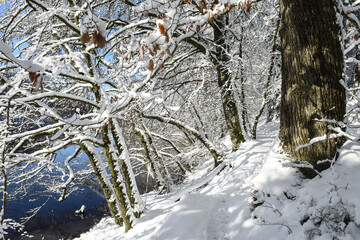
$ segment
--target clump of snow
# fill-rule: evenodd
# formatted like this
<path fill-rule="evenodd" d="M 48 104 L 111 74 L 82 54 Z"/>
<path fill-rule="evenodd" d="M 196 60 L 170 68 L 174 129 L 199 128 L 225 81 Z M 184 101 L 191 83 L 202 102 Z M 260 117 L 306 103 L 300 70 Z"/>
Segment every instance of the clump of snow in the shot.
<path fill-rule="evenodd" d="M 239 151 L 228 154 L 224 162 L 227 166 L 220 172 L 211 168 L 212 158 L 205 162 L 200 169 L 190 174 L 184 184 L 173 188 L 173 191 L 166 195 L 158 195 L 153 192 L 143 196 L 146 203 L 146 208 L 141 218 L 135 220 L 134 227 L 128 233 L 124 233 L 124 229 L 117 226 L 111 218 L 105 218 L 89 232 L 83 234 L 79 239 L 135 239 L 139 240 L 152 239 L 194 239 L 198 240 L 207 239 L 232 239 L 236 240 L 279 239 L 295 240 L 312 239 L 322 240 L 326 239 L 353 240 L 360 239 L 360 186 L 357 181 L 360 170 L 360 143 L 347 142 L 339 153 L 338 161 L 329 169 L 321 173 L 322 177 L 317 177 L 313 179 L 304 179 L 296 169 L 289 167 L 283 167 L 287 157 L 279 153 L 276 131 L 277 127 L 268 125 L 258 136 L 257 140 L 248 141 L 242 145 Z"/>
<path fill-rule="evenodd" d="M 82 205 L 81 208 L 75 211 L 76 214 L 84 214 L 85 210 L 85 205 Z"/>
<path fill-rule="evenodd" d="M 299 184 L 299 174 L 297 174 L 295 168 L 287 168 L 282 166 L 286 160 L 282 154 L 278 153 L 280 149 L 278 149 L 278 142 L 276 142 L 266 157 L 264 164 L 259 174 L 253 179 L 254 189 L 260 189 L 265 192 L 270 192 L 278 195 L 283 193 L 283 192 L 288 190 L 289 186 L 295 185 Z"/>

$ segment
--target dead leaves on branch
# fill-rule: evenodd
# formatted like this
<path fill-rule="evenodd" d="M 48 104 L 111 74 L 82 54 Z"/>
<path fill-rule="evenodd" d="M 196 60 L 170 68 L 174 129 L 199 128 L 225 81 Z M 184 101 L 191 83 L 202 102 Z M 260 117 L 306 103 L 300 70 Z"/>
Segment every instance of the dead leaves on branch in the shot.
<path fill-rule="evenodd" d="M 150 59 L 148 65 L 148 69 L 151 71 L 153 71 L 154 67 L 154 63 L 152 59 Z"/>
<path fill-rule="evenodd" d="M 248 1 L 244 2 L 243 3 L 243 7 L 247 13 L 250 13 L 251 9 L 251 0 Z"/>
<path fill-rule="evenodd" d="M 156 23 L 157 28 L 154 33 L 148 32 L 146 37 L 151 40 L 144 41 L 141 45 L 140 43 L 139 51 L 141 59 L 144 60 L 147 52 L 150 56 L 148 62 L 147 67 L 150 71 L 154 71 L 156 65 L 161 70 L 164 66 L 163 62 L 167 56 L 171 57 L 170 46 L 169 46 L 171 34 L 173 31 L 167 28 L 172 25 L 167 23 L 167 19 L 172 19 L 167 15 L 163 13 L 158 15 Z M 228 12 L 233 8 L 237 9 L 240 11 L 244 10 L 248 15 L 251 11 L 252 1 L 250 0 L 240 1 L 236 3 L 215 3 L 209 0 L 184 0 L 182 4 L 190 4 L 197 5 L 198 10 L 204 15 L 208 17 L 208 21 L 219 16 Z M 207 23 L 192 22 L 194 23 L 189 22 L 189 23 L 183 25 L 180 30 L 184 33 L 188 33 L 189 31 L 193 31 L 195 33 L 200 33 L 203 27 L 202 25 Z M 156 34 L 156 30 L 158 31 Z"/>
<path fill-rule="evenodd" d="M 92 35 L 92 42 L 100 48 L 101 48 L 105 47 L 106 43 L 106 41 L 105 37 L 101 35 L 99 31 L 95 30 Z"/>
<path fill-rule="evenodd" d="M 81 24 L 81 34 L 80 32 L 81 38 L 80 36 L 81 41 L 85 44 L 91 42 L 98 47 L 101 48 L 105 47 L 106 43 L 106 25 L 104 21 L 100 20 L 97 16 L 90 12 L 89 13 L 85 18 L 83 21 L 83 24 Z"/>
<path fill-rule="evenodd" d="M 41 89 L 41 92 L 44 92 L 43 82 L 43 78 L 42 74 L 35 72 L 29 72 L 29 77 L 32 83 L 32 85 L 35 89 L 36 90 Z"/>
<path fill-rule="evenodd" d="M 166 49 L 167 54 L 170 56 L 171 56 L 171 53 L 169 49 Z"/>
<path fill-rule="evenodd" d="M 104 36 L 95 28 L 90 31 L 87 28 L 87 31 L 84 31 L 81 36 L 81 41 L 85 44 L 91 41 L 92 43 L 100 48 L 104 48 L 106 44 L 106 40 L 105 36 Z"/>
<path fill-rule="evenodd" d="M 83 33 L 82 33 L 81 37 L 81 41 L 85 44 L 89 42 L 90 42 L 91 38 L 90 39 L 90 35 L 88 31 L 87 31 Z"/>
<path fill-rule="evenodd" d="M 167 31 L 165 27 L 164 24 L 160 23 L 158 23 L 158 27 L 159 31 L 162 35 L 164 35 L 168 32 Z"/>
<path fill-rule="evenodd" d="M 199 0 L 200 13 L 201 12 L 203 14 L 205 14 L 206 11 L 204 10 L 207 10 L 207 4 L 205 0 Z"/>
<path fill-rule="evenodd" d="M 160 34 L 165 36 L 165 41 L 168 42 L 169 42 L 169 36 L 167 30 L 164 25 L 163 23 L 159 22 L 158 25 L 158 27 Z"/>
<path fill-rule="evenodd" d="M 162 52 L 160 54 L 160 55 L 163 60 L 165 59 L 166 55 L 167 54 L 170 58 L 171 56 L 171 52 L 168 47 L 165 51 L 161 51 L 161 46 L 157 44 L 158 45 L 153 46 L 153 48 L 156 53 L 155 54 L 152 50 L 151 52 L 151 48 L 145 45 L 146 49 L 148 49 L 149 52 L 152 57 L 156 56 L 157 52 L 160 51 Z M 155 66 L 154 59 L 152 59 L 154 58 L 150 59 L 147 66 L 150 71 L 153 71 Z M 159 67 L 161 70 L 164 66 L 164 64 L 162 63 L 161 64 L 160 62 Z M 161 59 L 158 60 L 161 62 Z"/>

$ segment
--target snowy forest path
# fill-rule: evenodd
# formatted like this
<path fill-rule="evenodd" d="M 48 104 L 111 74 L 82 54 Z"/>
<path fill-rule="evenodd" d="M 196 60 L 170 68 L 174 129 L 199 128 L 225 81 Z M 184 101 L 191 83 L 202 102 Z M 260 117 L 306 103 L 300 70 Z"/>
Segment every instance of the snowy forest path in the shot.
<path fill-rule="evenodd" d="M 248 200 L 254 190 L 252 187 L 252 179 L 258 175 L 269 152 L 274 142 L 274 137 L 273 139 L 259 133 L 258 140 L 252 140 L 247 142 L 242 145 L 240 150 L 227 157 L 228 164 L 232 167 L 226 169 L 219 175 L 212 180 L 207 187 L 202 190 L 201 193 L 213 197 L 217 196 L 221 199 L 218 203 L 218 207 L 214 209 L 211 219 L 208 226 L 208 235 L 206 239 L 211 240 L 220 240 L 243 239 L 240 223 L 245 223 L 250 217 L 251 213 L 248 206 Z M 245 208 L 249 211 L 244 211 Z"/>
<path fill-rule="evenodd" d="M 185 183 L 166 195 L 159 195 L 150 192 L 145 198 L 147 209 L 140 218 L 136 220 L 134 228 L 125 234 L 119 234 L 116 226 L 111 218 L 102 219 L 103 224 L 99 224 L 94 231 L 97 232 L 98 239 L 157 240 L 228 240 L 251 239 L 253 228 L 243 231 L 253 224 L 251 217 L 251 212 L 248 206 L 248 201 L 253 190 L 252 179 L 258 175 L 273 146 L 276 135 L 271 132 L 269 133 L 258 134 L 258 139 L 245 142 L 238 151 L 228 155 L 223 164 L 216 169 L 211 168 L 212 163 L 210 159 L 204 169 L 194 172 Z M 108 225 L 114 226 L 114 231 L 109 231 Z M 87 239 L 85 233 L 81 239 Z M 220 171 L 226 165 L 227 167 Z"/>
<path fill-rule="evenodd" d="M 259 173 L 268 154 L 274 142 L 274 138 L 259 133 L 258 139 L 245 142 L 238 151 L 228 155 L 224 163 L 228 166 L 218 174 L 210 174 L 197 180 L 193 185 L 179 191 L 173 196 L 169 198 L 173 200 L 181 195 L 178 202 L 170 208 L 167 215 L 153 233 L 148 239 L 166 240 L 169 239 L 217 240 L 241 239 L 241 228 L 238 223 L 245 223 L 250 217 L 251 212 L 247 206 L 249 198 L 253 190 L 251 180 Z M 190 192 L 189 189 L 194 189 L 207 179 L 209 181 L 199 190 Z M 190 194 L 185 194 L 187 190 Z"/>

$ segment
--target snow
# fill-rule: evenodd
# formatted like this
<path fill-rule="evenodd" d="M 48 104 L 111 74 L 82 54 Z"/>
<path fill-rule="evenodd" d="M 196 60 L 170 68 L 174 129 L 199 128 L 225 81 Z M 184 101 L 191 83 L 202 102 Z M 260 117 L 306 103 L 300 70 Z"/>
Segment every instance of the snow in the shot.
<path fill-rule="evenodd" d="M 81 209 L 76 210 L 75 213 L 78 214 L 83 214 L 85 210 L 85 205 L 83 205 L 79 208 Z"/>
<path fill-rule="evenodd" d="M 339 152 L 338 161 L 327 170 L 322 172 L 322 176 L 310 180 L 305 178 L 294 168 L 284 166 L 288 159 L 280 152 L 276 133 L 278 127 L 274 124 L 262 129 L 257 140 L 251 140 L 243 143 L 240 150 L 228 154 L 224 161 L 223 165 L 215 169 L 212 168 L 212 159 L 210 159 L 197 170 L 190 174 L 182 185 L 174 186 L 172 191 L 166 195 L 158 195 L 153 192 L 143 195 L 146 205 L 146 209 L 140 218 L 135 220 L 134 227 L 128 233 L 124 233 L 124 229 L 117 226 L 111 218 L 105 218 L 88 232 L 81 235 L 79 239 L 115 239 L 160 240 L 192 239 L 196 240 L 207 239 L 245 240 L 270 239 L 276 240 L 281 239 L 292 240 L 315 239 L 320 240 L 329 239 L 350 240 L 360 239 L 360 186 L 357 182 L 360 169 L 360 144 L 355 142 L 347 142 Z M 230 146 L 228 138 L 226 144 Z"/>
<path fill-rule="evenodd" d="M 41 66 L 33 63 L 32 61 L 28 60 L 21 60 L 17 58 L 13 55 L 11 47 L 4 43 L 5 42 L 0 41 L 0 52 L 5 55 L 8 59 L 16 63 L 23 68 L 29 72 L 43 72 L 44 70 Z"/>
<path fill-rule="evenodd" d="M 171 211 L 167 216 L 161 223 L 157 229 L 155 229 L 155 234 L 153 235 L 153 239 L 170 240 L 174 240 L 187 239 L 191 240 L 202 239 L 208 239 L 209 235 L 207 227 L 213 217 L 213 212 L 218 205 L 219 199 L 212 197 L 206 196 L 205 194 L 195 193 L 190 193 L 192 194 L 185 195 L 180 201 Z M 172 226 L 178 226 L 178 223 L 182 223 L 180 227 L 175 228 Z"/>

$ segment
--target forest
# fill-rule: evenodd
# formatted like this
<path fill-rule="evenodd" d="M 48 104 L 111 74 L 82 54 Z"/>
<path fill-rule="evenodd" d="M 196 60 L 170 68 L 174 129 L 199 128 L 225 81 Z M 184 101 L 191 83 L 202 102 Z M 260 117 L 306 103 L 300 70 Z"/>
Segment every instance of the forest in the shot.
<path fill-rule="evenodd" d="M 360 162 L 360 20 L 360 0 L 354 0 L 118 0 L 0 0 L 0 105 L 0 239 L 12 239 L 15 231 L 22 235 L 21 239 L 42 239 L 26 231 L 26 226 L 46 204 L 44 197 L 60 203 L 70 202 L 88 186 L 98 189 L 109 216 L 79 239 L 235 239 L 339 239 L 343 240 L 360 239 L 360 186 L 356 185 Z M 12 217 L 13 206 L 20 206 L 20 200 L 33 205 L 21 208 L 19 218 Z M 69 239 L 75 236 L 61 236 L 53 239 Z"/>

